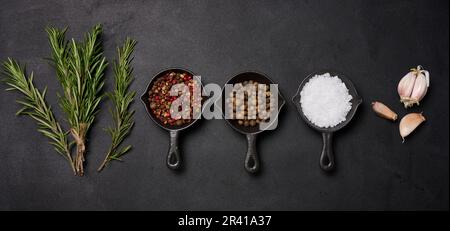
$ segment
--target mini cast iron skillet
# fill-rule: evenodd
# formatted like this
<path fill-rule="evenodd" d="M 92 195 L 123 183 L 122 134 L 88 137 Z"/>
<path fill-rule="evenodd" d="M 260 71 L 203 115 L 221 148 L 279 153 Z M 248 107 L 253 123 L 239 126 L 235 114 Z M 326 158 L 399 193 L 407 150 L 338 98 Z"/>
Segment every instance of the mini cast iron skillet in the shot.
<path fill-rule="evenodd" d="M 353 117 L 358 107 L 362 102 L 362 98 L 358 95 L 356 90 L 352 82 L 347 78 L 343 75 L 332 71 L 325 71 L 311 74 L 303 80 L 299 87 L 297 92 L 292 99 L 292 100 L 298 111 L 302 119 L 312 128 L 322 133 L 323 142 L 323 146 L 322 151 L 320 158 L 320 166 L 322 170 L 326 171 L 330 171 L 334 169 L 335 165 L 334 156 L 332 148 L 332 141 L 333 133 L 339 130 L 347 125 Z M 323 74 L 326 73 L 330 73 L 331 76 L 338 76 L 344 83 L 348 89 L 349 93 L 352 97 L 351 104 L 352 102 L 352 107 L 346 116 L 346 120 L 333 127 L 327 128 L 322 128 L 317 126 L 308 120 L 304 114 L 301 105 L 300 100 L 301 98 L 300 93 L 306 83 L 313 77 L 317 74 Z"/>
<path fill-rule="evenodd" d="M 256 140 L 257 134 L 265 130 L 260 130 L 259 125 L 253 126 L 249 126 L 239 125 L 237 119 L 225 119 L 227 122 L 231 127 L 242 134 L 246 135 L 247 141 L 247 151 L 244 166 L 247 172 L 252 173 L 256 173 L 260 168 L 260 163 L 256 148 Z M 246 81 L 252 80 L 262 84 L 274 84 L 273 81 L 263 74 L 254 72 L 245 72 L 237 75 L 231 78 L 226 84 L 233 84 L 240 83 Z M 280 89 L 278 89 L 278 111 L 276 117 L 274 121 L 278 119 L 279 112 L 285 103 L 284 99 L 280 92 Z M 225 118 L 225 109 L 226 105 L 225 98 L 225 86 L 222 91 L 222 114 L 224 118 Z"/>
<path fill-rule="evenodd" d="M 193 76 L 195 75 L 187 70 L 179 68 L 172 68 L 163 71 L 154 76 L 148 85 L 145 92 L 142 94 L 141 99 L 145 107 L 148 114 L 152 120 L 162 128 L 169 131 L 170 137 L 170 144 L 167 156 L 167 164 L 168 168 L 175 170 L 180 168 L 181 164 L 181 157 L 178 145 L 178 139 L 180 131 L 181 131 L 193 125 L 199 118 L 195 118 L 188 123 L 181 125 L 175 125 L 163 124 L 154 114 L 150 108 L 149 97 L 148 93 L 157 79 L 163 76 L 168 73 L 173 72 L 184 72 L 188 73 Z"/>

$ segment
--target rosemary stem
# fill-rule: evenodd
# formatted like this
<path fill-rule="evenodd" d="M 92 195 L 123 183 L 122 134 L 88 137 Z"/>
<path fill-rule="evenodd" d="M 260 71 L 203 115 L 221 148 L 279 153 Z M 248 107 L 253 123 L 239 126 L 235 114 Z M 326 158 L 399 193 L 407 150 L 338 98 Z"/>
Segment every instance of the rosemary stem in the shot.
<path fill-rule="evenodd" d="M 99 167 L 98 167 L 97 171 L 100 172 L 101 172 L 109 161 L 109 157 L 111 154 L 112 153 L 112 149 L 110 149 L 108 153 L 105 157 L 103 161 Z"/>

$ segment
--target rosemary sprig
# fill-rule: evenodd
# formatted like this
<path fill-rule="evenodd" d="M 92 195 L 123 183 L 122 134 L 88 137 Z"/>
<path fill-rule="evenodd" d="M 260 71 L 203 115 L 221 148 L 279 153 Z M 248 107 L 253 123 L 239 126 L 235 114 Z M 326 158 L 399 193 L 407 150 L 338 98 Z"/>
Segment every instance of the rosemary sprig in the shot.
<path fill-rule="evenodd" d="M 65 38 L 66 29 L 47 28 L 50 45 L 52 49 L 52 59 L 57 75 L 59 81 L 63 89 L 64 94 L 59 97 L 60 106 L 63 110 L 70 126 L 70 131 L 77 145 L 77 153 L 74 162 L 77 174 L 81 176 L 84 174 L 83 166 L 86 149 L 86 136 L 98 110 L 98 106 L 102 98 L 101 93 L 104 83 L 104 71 L 107 65 L 107 61 L 103 55 L 100 39 L 102 29 L 100 25 L 95 25 L 90 32 L 86 34 L 83 42 L 77 42 L 73 39 L 68 42 Z"/>
<path fill-rule="evenodd" d="M 39 127 L 38 131 L 50 139 L 50 144 L 54 145 L 54 149 L 68 161 L 75 174 L 75 170 L 70 151 L 70 145 L 67 139 L 67 133 L 63 131 L 60 125 L 56 120 L 50 107 L 45 100 L 47 87 L 41 92 L 34 86 L 33 79 L 33 72 L 27 79 L 26 74 L 25 67 L 21 67 L 19 63 L 9 57 L 8 60 L 3 63 L 3 71 L 6 77 L 3 81 L 10 87 L 5 90 L 12 91 L 18 91 L 24 95 L 23 99 L 16 101 L 23 106 L 15 115 L 26 115 L 36 120 Z"/>
<path fill-rule="evenodd" d="M 130 132 L 134 124 L 133 117 L 135 110 L 129 110 L 130 105 L 132 102 L 136 93 L 133 91 L 128 91 L 129 86 L 133 80 L 131 63 L 133 59 L 131 56 L 137 41 L 127 38 L 123 46 L 117 49 L 118 57 L 114 63 L 115 85 L 114 92 L 106 94 L 111 100 L 114 107 L 111 111 L 113 119 L 113 126 L 108 128 L 107 131 L 111 136 L 112 142 L 103 162 L 101 164 L 98 169 L 100 172 L 111 160 L 118 160 L 131 149 L 131 145 L 128 145 L 122 148 L 119 148 L 120 145 Z"/>

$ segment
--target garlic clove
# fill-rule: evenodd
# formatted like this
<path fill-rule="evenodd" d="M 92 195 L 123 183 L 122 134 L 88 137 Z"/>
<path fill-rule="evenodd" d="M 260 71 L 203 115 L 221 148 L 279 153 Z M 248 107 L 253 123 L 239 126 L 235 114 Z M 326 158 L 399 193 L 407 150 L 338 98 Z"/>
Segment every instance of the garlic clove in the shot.
<path fill-rule="evenodd" d="M 407 73 L 400 81 L 398 85 L 398 93 L 400 97 L 400 100 L 402 103 L 409 102 L 411 95 L 413 91 L 414 85 L 417 77 L 415 72 L 414 71 L 410 71 L 412 72 Z M 406 103 L 405 106 L 406 108 Z"/>
<path fill-rule="evenodd" d="M 424 70 L 422 70 L 422 71 L 425 76 L 427 84 L 427 87 L 431 86 L 430 85 L 430 81 L 429 76 L 430 76 L 428 71 Z"/>
<path fill-rule="evenodd" d="M 394 121 L 398 118 L 397 114 L 388 107 L 382 103 L 377 101 L 373 102 L 372 103 L 372 108 L 375 113 L 379 116 L 386 119 Z"/>
<path fill-rule="evenodd" d="M 406 137 L 412 133 L 418 126 L 426 120 L 422 113 L 409 113 L 402 118 L 400 122 L 399 127 L 400 134 L 404 143 Z"/>
<path fill-rule="evenodd" d="M 421 101 L 427 92 L 428 84 L 427 78 L 423 72 L 419 73 L 416 79 L 413 90 L 411 96 L 411 103 L 419 105 L 420 99 Z"/>

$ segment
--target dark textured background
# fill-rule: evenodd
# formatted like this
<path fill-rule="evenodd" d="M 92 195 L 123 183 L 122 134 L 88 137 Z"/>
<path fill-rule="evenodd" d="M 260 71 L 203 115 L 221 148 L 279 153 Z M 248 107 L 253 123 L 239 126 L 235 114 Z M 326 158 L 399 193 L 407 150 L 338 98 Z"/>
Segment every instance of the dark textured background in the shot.
<path fill-rule="evenodd" d="M 165 160 L 169 136 L 148 118 L 139 100 L 132 106 L 136 111 L 136 126 L 128 140 L 135 147 L 122 163 L 113 163 L 100 174 L 95 171 L 110 142 L 103 130 L 111 121 L 108 111 L 109 102 L 103 103 L 97 121 L 90 134 L 89 152 L 87 156 L 87 175 L 82 178 L 74 176 L 65 160 L 57 155 L 44 137 L 36 132 L 35 122 L 28 118 L 13 116 L 19 107 L 14 101 L 19 94 L 0 91 L 0 106 L 2 121 L 0 125 L 0 210 L 56 209 L 73 210 L 85 209 L 102 210 L 338 210 L 449 210 L 449 1 L 150 1 L 2 1 L 0 5 L 0 61 L 12 56 L 34 70 L 36 86 L 49 88 L 48 100 L 62 122 L 61 113 L 57 105 L 56 92 L 61 92 L 54 73 L 44 58 L 50 54 L 44 29 L 45 25 L 70 26 L 68 35 L 78 38 L 95 23 L 104 24 L 104 45 L 107 59 L 114 59 L 115 49 L 128 35 L 138 40 L 134 63 L 136 80 L 131 88 L 140 94 L 152 76 L 162 69 L 173 66 L 184 67 L 202 75 L 204 82 L 223 85 L 229 77 L 244 70 L 256 70 L 265 73 L 277 82 L 286 98 L 292 97 L 302 79 L 310 73 L 319 69 L 330 68 L 348 74 L 365 101 L 350 125 L 334 137 L 338 171 L 328 177 L 319 169 L 318 163 L 322 142 L 320 135 L 306 126 L 298 116 L 293 104 L 289 102 L 282 112 L 279 128 L 259 137 L 258 147 L 263 161 L 263 170 L 259 176 L 250 176 L 244 171 L 243 164 L 246 143 L 244 137 L 233 130 L 222 120 L 204 121 L 182 135 L 182 141 L 185 169 L 178 174 L 166 169 Z M 396 90 L 399 79 L 412 67 L 420 64 L 431 71 L 431 89 L 419 107 L 405 110 L 399 102 Z M 424 112 L 427 122 L 402 144 L 398 131 L 398 124 L 375 117 L 370 108 L 371 100 L 382 100 L 402 116 L 407 112 Z M 108 69 L 106 91 L 112 88 L 112 71 Z"/>

